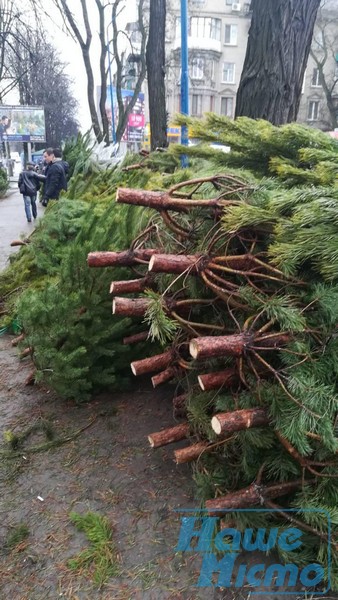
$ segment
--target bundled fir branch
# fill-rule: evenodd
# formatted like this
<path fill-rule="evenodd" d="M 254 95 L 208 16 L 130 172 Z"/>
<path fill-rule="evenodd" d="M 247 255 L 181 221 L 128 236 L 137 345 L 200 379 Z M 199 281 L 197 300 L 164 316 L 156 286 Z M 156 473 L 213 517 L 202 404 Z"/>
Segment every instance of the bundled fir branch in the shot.
<path fill-rule="evenodd" d="M 112 160 L 102 160 L 108 152 L 103 149 L 100 161 L 100 148 L 93 146 L 89 136 L 79 136 L 77 140 L 69 141 L 64 149 L 64 157 L 69 162 L 72 175 L 67 193 L 55 204 L 50 206 L 27 243 L 23 241 L 21 251 L 11 257 L 10 265 L 0 276 L 0 324 L 7 327 L 18 314 L 25 333 L 25 345 L 19 348 L 32 347 L 32 358 L 35 367 L 27 383 L 43 381 L 64 397 L 83 401 L 103 387 L 125 387 L 130 379 L 130 348 L 123 340 L 134 336 L 139 328 L 128 319 L 117 315 L 112 322 L 110 301 L 106 297 L 106 290 L 110 282 L 108 272 L 92 272 L 86 265 L 86 257 L 90 248 L 114 250 L 128 247 L 148 218 L 146 211 L 110 205 L 119 185 L 161 186 L 166 173 L 173 182 L 176 176 L 173 171 L 178 162 L 175 157 L 165 158 L 159 153 L 148 158 L 146 168 L 139 171 L 124 171 L 124 166 L 134 161 L 134 157 L 128 155 L 123 164 L 112 164 Z M 130 272 L 120 266 L 121 281 L 130 278 Z M 163 175 L 156 172 L 161 164 Z M 147 335 L 139 341 L 147 343 Z M 138 343 L 136 353 L 143 346 Z"/>
<path fill-rule="evenodd" d="M 321 131 L 296 124 L 288 124 L 278 128 L 265 120 L 253 120 L 246 117 L 240 117 L 235 120 L 210 113 L 203 120 L 191 118 L 181 115 L 177 116 L 177 123 L 181 125 L 188 125 L 191 137 L 196 138 L 198 144 L 184 149 L 180 146 L 176 146 L 171 149 L 175 156 L 183 152 L 195 158 L 204 158 L 213 162 L 219 168 L 236 168 L 249 170 L 257 177 L 274 175 L 286 185 L 290 186 L 303 184 L 326 185 L 334 184 L 337 177 L 337 163 L 338 145 L 337 141 Z M 209 147 L 209 143 L 217 143 L 231 147 L 231 152 L 225 153 Z"/>
<path fill-rule="evenodd" d="M 177 462 L 195 461 L 195 477 L 202 497 L 210 501 L 210 507 L 239 508 L 260 504 L 280 507 L 279 516 L 286 526 L 289 516 L 281 509 L 292 506 L 299 508 L 297 523 L 306 531 L 306 560 L 322 560 L 327 544 L 324 519 L 310 523 L 307 509 L 313 507 L 313 498 L 330 513 L 334 523 L 338 493 L 338 439 L 336 430 L 338 350 L 336 327 L 338 320 L 338 283 L 336 189 L 313 186 L 289 189 L 270 179 L 258 182 L 233 171 L 210 180 L 210 175 L 180 185 L 178 193 L 183 202 L 178 208 L 175 186 L 169 187 L 159 202 L 145 190 L 118 191 L 118 200 L 151 207 L 157 211 L 139 241 L 138 250 L 150 248 L 153 254 L 137 267 L 138 278 L 152 276 L 150 292 L 138 291 L 136 297 L 153 300 L 147 311 L 147 324 L 164 346 L 166 362 L 156 369 L 152 358 L 142 360 L 150 374 L 158 369 L 174 368 L 183 393 L 183 416 L 188 417 L 189 431 L 183 426 L 184 434 L 190 436 L 190 445 L 174 453 Z M 255 165 L 255 175 L 266 172 L 274 152 L 280 156 L 286 146 L 285 159 L 297 162 L 299 150 L 307 144 L 314 150 L 334 156 L 334 144 L 323 134 L 294 126 L 277 129 L 268 124 L 246 120 L 227 123 L 223 133 L 223 120 L 210 116 L 214 128 L 203 125 L 204 138 L 220 141 L 234 144 L 235 153 L 243 153 L 245 166 Z M 225 182 L 217 194 L 230 199 L 221 208 L 213 202 L 217 180 Z M 171 440 L 171 430 L 156 433 L 157 446 L 164 440 Z M 305 167 L 302 182 L 313 183 L 311 167 Z M 187 311 L 168 310 L 168 302 L 173 300 Z M 235 513 L 241 527 L 247 525 L 245 514 Z M 337 548 L 338 532 L 333 525 L 333 551 Z M 332 585 L 338 586 L 337 571 Z M 231 163 L 232 151 L 224 161 Z M 244 147 L 249 137 L 250 143 L 244 152 Z"/>

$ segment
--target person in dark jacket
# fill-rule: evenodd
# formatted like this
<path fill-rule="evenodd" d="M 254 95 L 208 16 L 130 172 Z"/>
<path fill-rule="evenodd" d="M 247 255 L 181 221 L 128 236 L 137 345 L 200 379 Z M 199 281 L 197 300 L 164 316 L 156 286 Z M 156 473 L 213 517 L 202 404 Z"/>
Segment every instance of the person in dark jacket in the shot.
<path fill-rule="evenodd" d="M 36 203 L 37 193 L 40 188 L 40 181 L 45 180 L 44 176 L 40 175 L 35 172 L 35 167 L 34 163 L 28 162 L 25 170 L 21 172 L 19 176 L 18 185 L 20 192 L 23 196 L 25 211 L 28 223 L 32 221 L 32 214 L 34 219 L 38 218 L 37 217 L 37 208 Z"/>
<path fill-rule="evenodd" d="M 58 160 L 62 165 L 64 169 L 66 177 L 67 181 L 68 180 L 69 170 L 69 163 L 62 158 L 62 152 L 60 148 L 54 148 L 54 154 L 56 163 Z"/>
<path fill-rule="evenodd" d="M 50 199 L 51 200 L 55 200 L 59 199 L 60 194 L 62 190 L 67 190 L 67 182 L 64 168 L 61 163 L 61 160 L 56 160 L 53 148 L 49 148 L 45 151 L 46 159 L 48 165 L 46 171 L 46 178 L 44 186 L 44 196 L 42 202 L 42 206 L 47 206 Z"/>

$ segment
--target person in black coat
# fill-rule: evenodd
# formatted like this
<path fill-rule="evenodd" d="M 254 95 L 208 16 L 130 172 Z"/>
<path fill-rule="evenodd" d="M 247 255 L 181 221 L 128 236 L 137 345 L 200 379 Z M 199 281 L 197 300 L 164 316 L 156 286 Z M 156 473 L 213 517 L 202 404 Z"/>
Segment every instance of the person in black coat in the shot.
<path fill-rule="evenodd" d="M 46 178 L 44 186 L 44 196 L 42 202 L 42 206 L 47 206 L 50 199 L 51 200 L 58 200 L 62 190 L 67 190 L 67 183 L 65 170 L 62 164 L 62 161 L 57 159 L 52 148 L 48 148 L 45 152 L 46 160 L 48 164 L 46 171 Z"/>
<path fill-rule="evenodd" d="M 32 214 L 34 219 L 38 218 L 37 217 L 37 208 L 36 203 L 37 193 L 40 188 L 40 181 L 45 180 L 44 176 L 40 175 L 35 172 L 35 167 L 34 163 L 28 162 L 25 170 L 21 172 L 19 176 L 18 185 L 20 192 L 23 196 L 25 211 L 28 223 L 32 221 Z"/>
<path fill-rule="evenodd" d="M 60 148 L 54 148 L 54 151 L 55 161 L 60 161 L 63 167 L 65 172 L 66 178 L 68 181 L 69 171 L 69 163 L 62 158 L 62 152 Z"/>

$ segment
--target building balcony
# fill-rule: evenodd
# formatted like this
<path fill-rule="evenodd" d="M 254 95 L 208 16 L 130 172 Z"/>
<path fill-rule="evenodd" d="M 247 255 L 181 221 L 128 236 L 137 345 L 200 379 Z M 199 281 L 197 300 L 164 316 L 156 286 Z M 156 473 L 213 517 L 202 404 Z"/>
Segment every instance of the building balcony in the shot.
<path fill-rule="evenodd" d="M 213 51 L 220 54 L 222 53 L 222 46 L 221 41 L 209 38 L 204 38 L 200 37 L 200 38 L 188 36 L 188 48 L 192 50 L 194 49 L 196 50 Z M 175 38 L 173 46 L 173 50 L 177 50 L 181 48 L 181 38 Z"/>

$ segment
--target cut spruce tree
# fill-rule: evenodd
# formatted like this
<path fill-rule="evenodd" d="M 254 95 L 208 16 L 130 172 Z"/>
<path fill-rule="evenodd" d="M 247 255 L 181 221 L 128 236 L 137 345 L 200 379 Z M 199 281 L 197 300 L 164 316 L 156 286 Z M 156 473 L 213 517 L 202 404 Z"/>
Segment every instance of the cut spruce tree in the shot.
<path fill-rule="evenodd" d="M 111 316 L 111 304 L 106 295 L 106 288 L 111 282 L 109 271 L 93 271 L 86 266 L 86 255 L 93 246 L 99 250 L 106 248 L 111 251 L 129 246 L 148 219 L 146 210 L 112 204 L 118 185 L 151 185 L 149 180 L 165 180 L 165 173 L 174 178 L 173 170 L 178 162 L 174 156 L 165 158 L 157 153 L 144 157 L 142 170 L 128 169 L 139 158 L 129 154 L 122 165 L 100 162 L 99 149 L 93 148 L 89 136 L 79 136 L 77 142 L 66 144 L 65 157 L 69 161 L 72 174 L 67 195 L 49 207 L 34 232 L 26 239 L 13 242 L 21 245 L 20 251 L 11 257 L 11 264 L 0 275 L 0 330 L 18 322 L 24 331 L 24 337 L 18 340 L 20 359 L 35 363 L 27 384 L 42 381 L 61 396 L 83 402 L 102 389 L 124 389 L 133 378 L 128 363 L 138 356 L 143 343 L 147 343 L 147 332 L 139 337 L 139 326 L 128 317 L 121 315 Z M 120 272 L 122 281 L 133 275 L 121 261 Z M 135 344 L 131 352 L 128 338 L 132 338 Z M 161 175 L 156 171 L 161 164 Z M 126 285 L 134 288 L 135 282 Z"/>
<path fill-rule="evenodd" d="M 210 164 L 239 160 L 239 139 L 234 155 L 211 151 L 208 174 L 172 186 L 158 195 L 148 190 L 118 189 L 117 202 L 152 208 L 154 212 L 142 236 L 138 236 L 136 261 L 129 266 L 142 281 L 150 276 L 147 290 L 132 289 L 129 317 L 140 318 L 139 301 L 143 302 L 144 315 L 140 333 L 148 326 L 149 337 L 162 343 L 162 352 L 132 362 L 132 372 L 168 381 L 167 370 L 176 384 L 173 404 L 185 421 L 172 429 L 149 433 L 149 440 L 153 448 L 186 438 L 186 445 L 173 453 L 176 463 L 192 462 L 198 488 L 209 512 L 225 510 L 224 522 L 236 520 L 238 527 L 263 523 L 260 515 L 240 513 L 235 509 L 260 506 L 276 508 L 280 527 L 288 527 L 292 521 L 286 508 L 297 508 L 297 525 L 303 528 L 305 542 L 297 556 L 298 563 L 328 561 L 327 511 L 332 519 L 333 588 L 338 587 L 338 510 L 338 434 L 336 421 L 338 406 L 337 376 L 338 372 L 338 256 L 337 252 L 338 224 L 337 212 L 338 192 L 333 174 L 334 156 L 338 156 L 337 145 L 324 135 L 291 125 L 278 129 L 267 124 L 265 145 L 260 155 L 258 149 L 265 124 L 247 119 L 240 124 L 217 120 L 219 140 L 226 141 L 230 128 L 234 137 L 236 128 L 251 132 L 251 144 L 246 151 L 243 142 L 240 152 L 251 173 L 233 170 L 211 175 Z M 297 186 L 295 181 L 283 183 L 283 177 L 265 178 L 276 154 L 287 169 L 297 169 L 297 178 L 309 185 Z M 331 165 L 330 185 L 326 187 L 323 166 L 321 186 L 313 186 L 313 173 L 323 161 Z M 107 253 L 91 255 L 87 256 L 89 264 L 96 268 L 107 266 Z M 126 254 L 122 251 L 111 258 L 116 265 Z M 206 157 L 209 150 L 204 146 L 196 150 Z M 307 154 L 308 162 L 301 164 L 301 157 Z M 121 278 L 117 277 L 117 289 L 121 289 Z M 205 127 L 205 136 L 212 136 Z"/>

